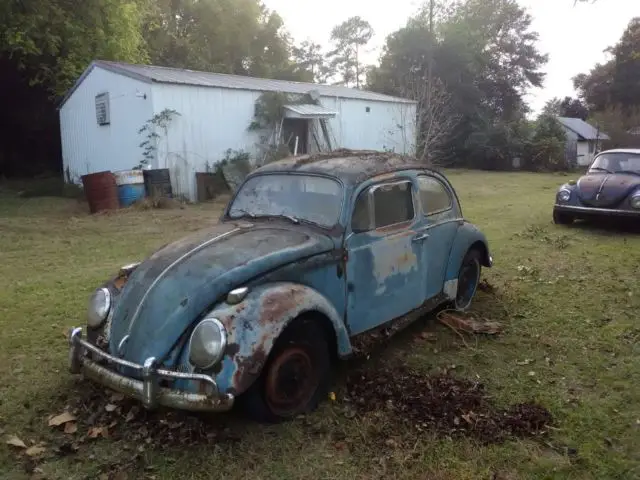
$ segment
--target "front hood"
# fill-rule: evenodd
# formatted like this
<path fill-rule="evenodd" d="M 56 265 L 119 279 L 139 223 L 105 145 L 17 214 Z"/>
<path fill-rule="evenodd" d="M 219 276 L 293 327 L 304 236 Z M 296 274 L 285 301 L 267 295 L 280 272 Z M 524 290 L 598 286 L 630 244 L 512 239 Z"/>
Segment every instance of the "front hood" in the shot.
<path fill-rule="evenodd" d="M 579 198 L 583 204 L 595 207 L 611 207 L 616 205 L 622 201 L 631 191 L 640 186 L 640 176 L 619 173 L 613 174 L 602 174 L 599 173 L 586 175 L 580 178 L 577 183 L 577 190 Z"/>
<path fill-rule="evenodd" d="M 111 353 L 141 365 L 151 355 L 160 361 L 168 354 L 185 329 L 214 302 L 218 300 L 230 290 L 262 273 L 299 259 L 332 250 L 333 242 L 330 237 L 298 227 L 275 224 L 224 223 L 202 231 L 161 248 L 138 266 L 127 282 L 114 308 L 109 346 Z M 119 348 L 121 341 L 128 335 L 125 343 Z"/>

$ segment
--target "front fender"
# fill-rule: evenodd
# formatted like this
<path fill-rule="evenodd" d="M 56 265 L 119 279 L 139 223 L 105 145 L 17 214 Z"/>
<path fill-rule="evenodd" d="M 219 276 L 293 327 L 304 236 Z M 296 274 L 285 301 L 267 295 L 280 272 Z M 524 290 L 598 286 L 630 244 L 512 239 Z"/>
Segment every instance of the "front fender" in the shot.
<path fill-rule="evenodd" d="M 331 303 L 316 290 L 300 284 L 283 282 L 262 285 L 251 290 L 243 301 L 236 305 L 221 304 L 212 310 L 207 316 L 217 318 L 226 328 L 228 337 L 225 355 L 215 374 L 218 385 L 222 392 L 238 395 L 246 390 L 258 378 L 276 340 L 290 322 L 305 312 L 316 312 L 327 318 L 333 328 L 338 356 L 343 357 L 348 356 L 352 350 L 349 336 L 341 317 Z"/>
<path fill-rule="evenodd" d="M 491 267 L 493 262 L 486 237 L 475 225 L 465 221 L 461 227 L 457 231 L 450 253 L 446 276 L 446 281 L 457 279 L 463 258 L 471 248 L 476 248 L 480 249 L 483 259 L 483 266 L 487 267 Z"/>

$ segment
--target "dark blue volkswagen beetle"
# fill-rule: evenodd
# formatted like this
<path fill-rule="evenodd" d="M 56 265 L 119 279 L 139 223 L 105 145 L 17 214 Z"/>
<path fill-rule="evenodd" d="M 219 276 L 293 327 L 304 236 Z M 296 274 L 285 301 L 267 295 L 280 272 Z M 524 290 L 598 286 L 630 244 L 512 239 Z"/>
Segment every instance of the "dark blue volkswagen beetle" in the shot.
<path fill-rule="evenodd" d="M 351 356 L 363 335 L 396 325 L 404 325 L 447 301 L 459 309 L 468 308 L 476 291 L 482 268 L 493 264 L 484 234 L 464 220 L 456 193 L 443 175 L 388 153 L 342 151 L 283 160 L 260 168 L 248 176 L 228 204 L 218 224 L 162 248 L 141 263 L 127 266 L 91 296 L 85 338 L 80 327 L 70 331 L 70 370 L 143 402 L 148 409 L 158 405 L 194 411 L 226 411 L 238 400 L 254 418 L 264 421 L 281 421 L 314 409 L 328 393 L 333 361 Z"/>
<path fill-rule="evenodd" d="M 601 152 L 596 156 L 585 174 L 576 182 L 570 182 L 563 185 L 557 191 L 555 204 L 553 210 L 553 221 L 558 224 L 571 224 L 576 219 L 600 217 L 636 219 L 640 219 L 640 149 L 616 149 Z"/>

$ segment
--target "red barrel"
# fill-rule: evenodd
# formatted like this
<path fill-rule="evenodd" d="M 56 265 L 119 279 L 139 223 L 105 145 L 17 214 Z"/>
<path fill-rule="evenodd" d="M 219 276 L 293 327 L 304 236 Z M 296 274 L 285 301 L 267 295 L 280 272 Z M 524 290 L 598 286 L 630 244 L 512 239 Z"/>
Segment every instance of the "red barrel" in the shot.
<path fill-rule="evenodd" d="M 114 175 L 109 171 L 104 171 L 82 176 L 82 180 L 86 199 L 87 199 L 91 213 L 95 213 L 104 210 L 113 210 L 119 208 L 118 191 L 116 184 Z"/>

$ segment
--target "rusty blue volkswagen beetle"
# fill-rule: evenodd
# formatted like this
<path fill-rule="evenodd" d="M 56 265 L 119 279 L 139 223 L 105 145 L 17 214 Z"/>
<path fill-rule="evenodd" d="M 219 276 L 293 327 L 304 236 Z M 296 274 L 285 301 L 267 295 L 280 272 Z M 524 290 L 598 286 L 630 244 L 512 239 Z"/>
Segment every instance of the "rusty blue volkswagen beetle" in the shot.
<path fill-rule="evenodd" d="M 254 419 L 275 423 L 312 410 L 329 392 L 333 362 L 354 355 L 359 338 L 395 325 L 406 325 L 422 314 L 448 302 L 458 309 L 468 309 L 477 290 L 482 268 L 493 265 L 486 238 L 475 226 L 464 220 L 456 193 L 444 175 L 389 153 L 342 151 L 288 159 L 263 166 L 250 174 L 231 199 L 217 224 L 162 248 L 140 263 L 129 265 L 95 291 L 90 300 L 86 330 L 73 328 L 70 335 L 70 370 L 141 401 L 148 409 L 159 405 L 193 411 L 225 411 L 238 401 Z"/>

